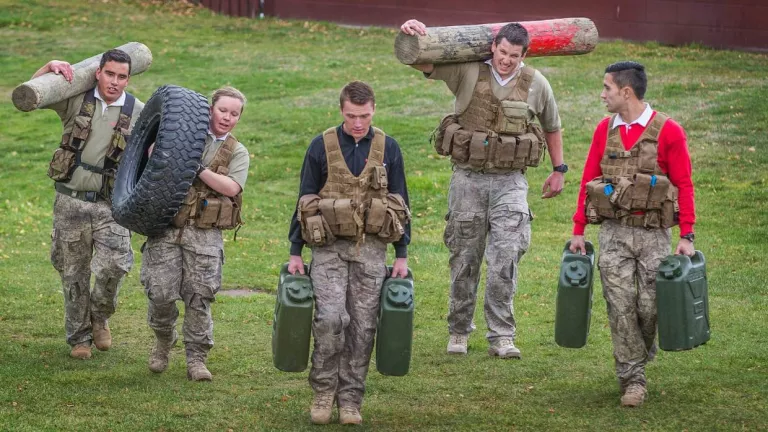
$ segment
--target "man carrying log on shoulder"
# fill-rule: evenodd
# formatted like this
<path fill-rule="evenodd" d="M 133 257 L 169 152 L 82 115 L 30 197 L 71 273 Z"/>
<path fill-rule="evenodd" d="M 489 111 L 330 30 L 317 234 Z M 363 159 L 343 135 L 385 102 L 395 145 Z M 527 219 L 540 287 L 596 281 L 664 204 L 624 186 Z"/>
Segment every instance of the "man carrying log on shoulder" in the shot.
<path fill-rule="evenodd" d="M 454 169 L 449 189 L 447 224 L 443 240 L 450 251 L 451 289 L 448 319 L 449 338 L 447 353 L 466 355 L 469 335 L 474 329 L 473 318 L 482 260 L 485 253 L 488 268 L 485 301 L 485 315 L 488 327 L 489 355 L 504 358 L 521 358 L 520 350 L 514 345 L 516 327 L 513 309 L 513 299 L 517 286 L 519 262 L 530 245 L 532 215 L 527 202 L 528 185 L 524 174 L 528 166 L 537 166 L 543 156 L 544 144 L 548 149 L 554 170 L 543 184 L 543 199 L 560 195 L 567 166 L 563 162 L 561 123 L 552 90 L 544 75 L 523 63 L 529 44 L 528 31 L 520 23 L 510 23 L 498 30 L 491 47 L 492 58 L 486 61 L 448 64 L 416 64 L 410 65 L 423 72 L 426 78 L 444 81 L 456 98 L 454 112 L 443 119 L 437 131 L 434 144 L 439 154 L 451 157 Z M 402 24 L 401 31 L 408 35 L 427 35 L 427 28 L 419 21 L 412 19 Z M 533 122 L 534 117 L 538 118 L 540 125 Z"/>
<path fill-rule="evenodd" d="M 115 311 L 120 283 L 133 264 L 129 230 L 117 224 L 112 217 L 110 200 L 117 164 L 133 126 L 145 104 L 125 91 L 131 72 L 131 57 L 123 51 L 114 49 L 104 53 L 95 74 L 97 82 L 95 88 L 48 106 L 58 114 L 62 121 L 63 136 L 49 166 L 48 174 L 55 182 L 56 194 L 54 204 L 51 261 L 62 280 L 65 309 L 65 324 L 67 343 L 72 347 L 70 355 L 78 359 L 90 359 L 92 341 L 101 352 L 108 350 L 112 343 L 108 320 Z M 32 79 L 53 71 L 71 83 L 75 74 L 69 62 L 53 60 L 35 72 Z M 91 273 L 95 279 L 91 290 Z"/>

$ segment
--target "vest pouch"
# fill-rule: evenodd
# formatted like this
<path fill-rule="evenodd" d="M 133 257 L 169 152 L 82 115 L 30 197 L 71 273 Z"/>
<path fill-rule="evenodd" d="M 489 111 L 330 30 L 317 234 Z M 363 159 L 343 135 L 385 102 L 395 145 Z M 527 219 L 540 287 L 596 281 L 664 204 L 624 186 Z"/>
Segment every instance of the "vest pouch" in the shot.
<path fill-rule="evenodd" d="M 325 244 L 330 233 L 331 232 L 327 229 L 327 225 L 321 214 L 308 217 L 305 221 L 302 231 L 302 238 L 309 246 L 321 246 Z"/>
<path fill-rule="evenodd" d="M 387 200 L 380 198 L 373 198 L 370 202 L 370 204 L 365 213 L 365 233 L 376 234 L 380 233 L 384 225 L 387 212 Z"/>
<path fill-rule="evenodd" d="M 616 207 L 628 211 L 632 209 L 633 185 L 632 181 L 625 177 L 620 177 L 617 185 L 616 183 L 614 193 L 610 200 Z"/>
<path fill-rule="evenodd" d="M 79 115 L 75 117 L 73 127 L 71 134 L 71 137 L 82 141 L 78 149 L 79 149 L 88 137 L 90 130 L 91 118 L 84 116 Z"/>
<path fill-rule="evenodd" d="M 64 148 L 59 147 L 54 153 L 48 169 L 48 176 L 55 181 L 69 181 L 76 167 L 75 162 L 75 152 Z"/>
<path fill-rule="evenodd" d="M 484 167 L 488 145 L 488 134 L 481 132 L 473 132 L 470 140 L 469 157 L 468 163 L 475 167 Z"/>
<path fill-rule="evenodd" d="M 594 224 L 598 224 L 602 222 L 605 218 L 599 213 L 596 205 L 594 200 L 593 200 L 588 196 L 585 202 L 585 213 L 588 223 Z"/>
<path fill-rule="evenodd" d="M 645 216 L 644 225 L 645 228 L 661 228 L 661 223 L 660 219 L 661 217 L 659 211 L 650 210 L 645 212 Z"/>
<path fill-rule="evenodd" d="M 125 137 L 120 131 L 115 131 L 112 136 L 108 147 L 106 153 L 105 157 L 110 160 L 114 162 L 119 162 L 120 156 L 124 150 L 126 146 L 127 137 Z"/>
<path fill-rule="evenodd" d="M 458 129 L 453 136 L 453 143 L 451 151 L 451 156 L 454 161 L 460 163 L 465 163 L 469 159 L 470 143 L 472 136 L 472 132 L 462 129 Z"/>
<path fill-rule="evenodd" d="M 670 185 L 668 189 L 667 196 L 662 205 L 662 208 L 660 212 L 660 224 L 662 228 L 671 228 L 679 223 L 678 189 L 674 185 Z"/>
<path fill-rule="evenodd" d="M 498 140 L 496 141 L 493 162 L 495 167 L 502 168 L 508 168 L 512 167 L 514 163 L 517 145 L 517 137 L 509 135 L 500 135 Z"/>
<path fill-rule="evenodd" d="M 517 169 L 521 169 L 528 165 L 531 155 L 532 148 L 534 144 L 531 140 L 530 136 L 528 136 L 533 134 L 526 134 L 517 137 L 517 147 L 515 159 L 513 166 L 513 168 Z"/>
<path fill-rule="evenodd" d="M 220 199 L 220 205 L 221 205 L 216 223 L 216 227 L 220 229 L 232 229 L 235 225 L 233 216 L 236 204 L 228 197 L 224 197 Z"/>
<path fill-rule="evenodd" d="M 657 143 L 645 141 L 641 143 L 638 154 L 638 164 L 637 168 L 639 173 L 646 173 L 650 174 L 653 173 L 657 165 Z"/>
<path fill-rule="evenodd" d="M 197 195 L 194 187 L 189 189 L 189 190 L 183 201 L 181 206 L 179 210 L 174 217 L 172 221 L 172 225 L 176 227 L 181 227 L 185 225 L 187 220 L 195 216 L 197 208 L 196 203 L 197 199 Z M 194 208 L 195 212 L 192 212 Z"/>
<path fill-rule="evenodd" d="M 444 156 L 448 156 L 451 155 L 453 136 L 461 127 L 458 123 L 456 116 L 453 114 L 447 114 L 441 121 L 438 127 L 436 128 L 431 137 L 433 145 L 437 153 Z"/>
<path fill-rule="evenodd" d="M 371 187 L 376 190 L 383 189 L 387 189 L 388 185 L 388 179 L 386 169 L 384 166 L 375 166 L 372 173 Z"/>
<path fill-rule="evenodd" d="M 652 176 L 647 174 L 637 173 L 634 177 L 632 192 L 631 208 L 644 210 L 647 209 L 648 199 L 650 193 L 651 187 Z"/>
<path fill-rule="evenodd" d="M 518 137 L 518 142 L 524 147 L 528 147 L 529 149 L 527 158 L 524 165 L 531 167 L 537 167 L 540 163 L 544 154 L 543 149 L 543 144 L 534 133 L 529 132 Z"/>
<path fill-rule="evenodd" d="M 199 201 L 199 206 L 198 215 L 195 219 L 195 227 L 203 229 L 209 229 L 215 227 L 219 219 L 219 215 L 221 207 L 221 200 L 214 197 L 209 197 Z"/>
<path fill-rule="evenodd" d="M 502 134 L 513 134 L 517 135 L 525 132 L 527 128 L 528 118 L 528 104 L 524 101 L 515 101 L 503 100 L 501 103 L 501 108 L 499 112 L 499 124 L 498 133 Z"/>
<path fill-rule="evenodd" d="M 357 225 L 354 216 L 354 210 L 350 199 L 321 199 L 318 204 L 320 212 L 326 220 L 331 232 L 336 236 L 355 237 L 357 234 Z"/>
<path fill-rule="evenodd" d="M 401 195 L 391 193 L 386 196 L 387 208 L 384 223 L 379 236 L 383 241 L 389 243 L 398 241 L 401 238 L 405 231 L 404 227 L 410 222 L 411 218 L 410 212 L 404 200 Z"/>
<path fill-rule="evenodd" d="M 611 203 L 613 195 L 617 193 L 614 189 L 614 184 L 605 181 L 599 177 L 587 183 L 586 187 L 587 193 L 587 204 L 591 204 L 593 211 L 599 216 L 603 218 L 614 218 L 616 217 L 613 205 Z M 592 218 L 596 220 L 598 218 L 594 217 Z M 591 222 L 595 224 L 599 222 Z"/>
<path fill-rule="evenodd" d="M 661 175 L 652 175 L 650 185 L 651 185 L 647 207 L 650 209 L 661 209 L 671 184 L 667 176 Z"/>

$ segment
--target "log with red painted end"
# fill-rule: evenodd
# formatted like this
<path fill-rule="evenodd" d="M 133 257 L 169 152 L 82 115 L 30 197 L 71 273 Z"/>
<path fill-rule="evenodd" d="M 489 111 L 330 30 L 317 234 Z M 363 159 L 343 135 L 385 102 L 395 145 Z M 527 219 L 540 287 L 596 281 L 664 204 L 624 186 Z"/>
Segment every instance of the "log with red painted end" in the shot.
<path fill-rule="evenodd" d="M 494 37 L 501 27 L 508 23 L 486 24 L 427 28 L 427 36 L 411 36 L 400 32 L 395 39 L 395 55 L 402 64 L 428 64 L 457 63 L 484 60 L 491 57 L 491 47 Z M 540 56 L 575 55 L 590 53 L 598 43 L 598 32 L 594 23 L 589 18 L 562 18 L 548 20 L 519 22 L 529 31 L 530 43 L 527 57 Z"/>

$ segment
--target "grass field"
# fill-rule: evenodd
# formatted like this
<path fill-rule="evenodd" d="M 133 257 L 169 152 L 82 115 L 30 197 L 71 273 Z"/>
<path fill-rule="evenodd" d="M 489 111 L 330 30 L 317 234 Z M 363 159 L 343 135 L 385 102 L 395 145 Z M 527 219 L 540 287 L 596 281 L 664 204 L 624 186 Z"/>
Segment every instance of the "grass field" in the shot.
<path fill-rule="evenodd" d="M 768 94 L 768 55 L 653 44 L 604 42 L 588 56 L 528 59 L 550 79 L 561 111 L 566 159 L 570 166 L 563 195 L 550 201 L 538 198 L 548 167 L 529 170 L 530 204 L 536 214 L 531 248 L 523 260 L 516 308 L 523 362 L 505 362 L 487 357 L 481 301 L 467 358 L 445 356 L 448 280 L 447 251 L 441 242 L 451 164 L 433 155 L 427 137 L 442 115 L 450 110 L 453 98 L 443 84 L 424 80 L 417 72 L 398 63 L 393 54 L 394 29 L 352 28 L 317 22 L 233 19 L 174 2 L 122 0 L 0 0 L 0 325 L 0 430 L 101 430 L 126 431 L 310 429 L 307 373 L 282 373 L 272 367 L 270 345 L 272 310 L 279 266 L 288 259 L 287 229 L 295 202 L 302 157 L 311 138 L 339 122 L 338 90 L 351 79 L 367 80 L 377 92 L 376 124 L 398 140 L 403 149 L 414 216 L 409 263 L 416 277 L 416 312 L 411 373 L 403 378 L 384 377 L 371 368 L 363 414 L 366 428 L 381 430 L 768 430 L 768 293 L 764 254 L 768 230 Z M 182 348 L 175 348 L 169 370 L 153 376 L 145 365 L 153 336 L 146 323 L 146 300 L 138 279 L 142 236 L 133 236 L 136 264 L 122 287 L 119 309 L 111 321 L 115 344 L 110 352 L 95 352 L 92 361 L 70 360 L 63 330 L 63 302 L 58 275 L 48 261 L 54 188 L 44 172 L 60 137 L 60 122 L 52 111 L 18 113 L 9 100 L 12 90 L 52 57 L 75 62 L 129 41 L 141 41 L 151 48 L 155 60 L 149 72 L 132 78 L 129 89 L 145 102 L 160 84 L 178 84 L 207 94 L 224 83 L 239 87 L 250 99 L 235 133 L 251 152 L 250 174 L 244 196 L 244 225 L 235 243 L 227 234 L 224 288 L 259 290 L 246 298 L 220 295 L 214 306 L 216 343 L 209 360 L 213 383 L 191 383 L 186 380 Z M 644 62 L 649 72 L 648 102 L 677 119 L 687 130 L 693 162 L 698 215 L 696 247 L 707 256 L 713 338 L 704 346 L 688 352 L 662 352 L 648 368 L 650 398 L 641 409 L 619 409 L 604 302 L 597 285 L 589 345 L 576 351 L 557 347 L 553 337 L 556 280 L 563 244 L 569 237 L 579 179 L 594 125 L 606 114 L 599 100 L 603 67 L 622 58 Z M 588 228 L 587 238 L 596 241 L 596 228 Z"/>

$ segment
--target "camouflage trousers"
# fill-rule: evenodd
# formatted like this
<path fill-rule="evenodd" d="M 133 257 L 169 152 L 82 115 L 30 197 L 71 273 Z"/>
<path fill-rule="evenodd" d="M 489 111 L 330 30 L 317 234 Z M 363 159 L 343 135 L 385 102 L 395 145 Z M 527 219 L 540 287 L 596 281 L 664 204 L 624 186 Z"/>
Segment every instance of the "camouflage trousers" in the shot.
<path fill-rule="evenodd" d="M 513 300 L 517 287 L 519 261 L 528 249 L 531 237 L 530 217 L 526 200 L 528 185 L 524 175 L 519 171 L 502 174 L 481 173 L 457 168 L 453 174 L 449 190 L 447 223 L 444 235 L 444 242 L 450 252 L 451 282 L 448 321 L 448 332 L 453 335 L 467 335 L 475 329 L 473 318 L 483 256 L 487 259 L 487 272 L 484 311 L 488 329 L 486 336 L 489 342 L 501 337 L 514 338 L 516 329 Z"/>
<path fill-rule="evenodd" d="M 611 332 L 617 379 L 622 392 L 630 383 L 646 384 L 645 366 L 655 355 L 657 349 L 655 343 L 657 326 L 656 288 L 655 283 L 657 270 L 662 259 L 670 253 L 670 231 L 666 229 L 647 229 L 640 227 L 622 226 L 620 222 L 613 220 L 606 220 L 601 225 L 598 242 L 600 253 L 598 262 Z"/>
<path fill-rule="evenodd" d="M 224 260 L 222 235 L 219 229 L 200 229 L 193 226 L 187 226 L 182 229 L 175 228 L 169 229 L 161 235 L 148 238 L 143 248 L 141 275 L 141 280 L 148 298 L 148 324 L 157 334 L 168 335 L 174 330 L 179 313 L 175 301 L 182 300 L 185 307 L 185 314 L 182 330 L 184 342 L 204 345 L 209 347 L 213 345 L 213 322 L 210 304 L 215 301 L 215 294 L 220 290 Z"/>
<path fill-rule="evenodd" d="M 117 304 L 118 292 L 124 276 L 133 266 L 133 253 L 131 249 L 129 230 L 117 224 L 111 216 L 111 207 L 105 201 L 85 202 L 56 192 L 54 204 L 51 255 L 52 266 L 59 272 L 62 281 L 64 301 L 66 341 L 71 346 L 92 341 L 92 322 L 106 320 L 114 314 Z M 95 279 L 91 289 L 91 277 L 92 273 Z"/>
<path fill-rule="evenodd" d="M 374 237 L 368 237 L 358 247 L 355 241 L 339 239 L 331 245 L 313 248 L 310 274 L 314 289 L 316 308 L 313 324 L 314 347 L 309 382 L 315 392 L 335 392 L 339 406 L 351 406 L 359 408 L 362 403 L 365 385 L 376 329 L 380 303 L 380 293 L 386 273 L 386 244 Z"/>

